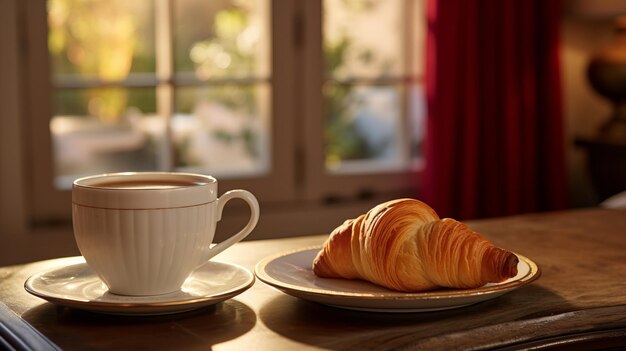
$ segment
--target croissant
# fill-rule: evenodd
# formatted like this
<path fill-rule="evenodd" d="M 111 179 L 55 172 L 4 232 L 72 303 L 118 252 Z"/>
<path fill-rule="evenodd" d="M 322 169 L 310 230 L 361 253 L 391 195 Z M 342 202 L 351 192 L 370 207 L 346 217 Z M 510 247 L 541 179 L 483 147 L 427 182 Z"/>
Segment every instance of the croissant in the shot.
<path fill-rule="evenodd" d="M 443 287 L 454 288 L 476 288 L 491 282 L 500 282 L 517 274 L 518 257 L 513 253 L 494 246 L 491 242 L 478 233 L 474 232 L 466 225 L 453 219 L 440 219 L 434 210 L 424 203 L 414 199 L 397 199 L 378 205 L 356 219 L 349 219 L 334 230 L 313 262 L 313 271 L 318 277 L 357 279 L 365 280 L 394 290 L 406 292 L 419 292 Z"/>

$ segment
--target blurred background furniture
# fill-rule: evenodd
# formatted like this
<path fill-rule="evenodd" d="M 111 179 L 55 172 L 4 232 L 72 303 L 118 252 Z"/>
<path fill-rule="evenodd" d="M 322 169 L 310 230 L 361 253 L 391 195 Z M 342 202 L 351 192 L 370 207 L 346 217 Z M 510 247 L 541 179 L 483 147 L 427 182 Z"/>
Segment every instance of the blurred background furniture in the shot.
<path fill-rule="evenodd" d="M 584 148 L 587 152 L 588 170 L 599 201 L 603 201 L 612 196 L 626 190 L 626 139 L 622 142 L 612 140 L 608 140 L 600 137 L 594 138 L 580 138 L 576 139 L 576 145 Z"/>
<path fill-rule="evenodd" d="M 626 189 L 626 18 L 623 14 L 626 8 L 622 5 L 606 13 L 605 16 L 615 17 L 615 31 L 613 39 L 591 57 L 587 70 L 587 77 L 590 84 L 598 94 L 610 101 L 612 112 L 608 119 L 599 129 L 593 138 L 577 138 L 575 144 L 586 149 L 588 160 L 588 169 L 599 200 L 604 200 Z"/>

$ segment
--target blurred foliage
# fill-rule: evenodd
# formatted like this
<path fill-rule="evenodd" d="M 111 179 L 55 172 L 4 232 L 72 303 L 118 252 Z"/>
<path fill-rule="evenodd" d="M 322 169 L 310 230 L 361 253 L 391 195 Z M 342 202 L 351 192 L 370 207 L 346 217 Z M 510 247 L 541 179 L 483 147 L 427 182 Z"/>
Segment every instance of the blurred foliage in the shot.
<path fill-rule="evenodd" d="M 54 74 L 58 79 L 70 74 L 85 78 L 92 77 L 105 82 L 114 82 L 126 79 L 133 72 L 155 72 L 154 31 L 154 11 L 152 1 L 132 0 L 48 0 L 49 49 L 53 62 Z M 259 23 L 253 21 L 251 1 L 225 2 L 225 5 L 205 21 L 181 24 L 195 39 L 180 49 L 189 56 L 184 60 L 192 62 L 195 76 L 199 79 L 250 77 L 256 70 L 258 47 L 261 41 Z M 375 151 L 368 148 L 366 136 L 361 135 L 355 127 L 353 115 L 361 102 L 351 96 L 351 85 L 326 82 L 323 91 L 326 103 L 326 120 L 325 139 L 327 164 L 335 165 L 344 160 L 370 158 L 375 156 Z M 156 111 L 156 95 L 153 89 L 112 88 L 96 89 L 62 89 L 57 92 L 57 114 L 91 115 L 109 123 L 118 122 L 130 105 L 145 113 Z M 199 100 L 213 101 L 253 118 L 258 115 L 255 86 L 234 84 L 209 89 L 190 87 L 176 88 L 176 110 L 191 115 Z M 366 64 L 375 64 L 375 52 L 367 48 L 357 48 L 347 35 L 343 35 L 334 43 L 324 42 L 325 76 L 331 80 L 347 63 L 349 52 L 359 51 L 355 58 Z M 211 136 L 227 143 L 237 141 L 244 142 L 250 155 L 257 156 L 258 130 L 249 127 L 236 134 L 229 134 L 221 130 L 208 130 Z M 355 11 L 371 11 L 376 9 L 372 0 L 344 0 L 343 5 Z M 175 66 L 179 69 L 179 54 L 178 49 L 175 55 Z M 185 142 L 178 146 L 185 148 Z M 211 5 L 214 9 L 221 5 Z M 203 2 L 192 3 L 198 6 Z"/>
<path fill-rule="evenodd" d="M 48 45 L 53 61 L 54 74 L 57 78 L 66 75 L 77 75 L 81 77 L 91 77 L 106 82 L 124 81 L 131 71 L 147 71 L 154 70 L 154 52 L 139 36 L 140 26 L 146 27 L 145 16 L 152 16 L 152 12 L 144 13 L 146 1 L 112 0 L 48 0 L 48 22 L 49 28 Z M 108 89 L 91 89 L 87 91 L 86 101 L 77 100 L 88 107 L 89 114 L 109 123 L 117 122 L 128 106 L 128 90 L 121 88 L 112 88 Z M 66 101 L 66 105 L 72 105 L 72 101 Z"/>
<path fill-rule="evenodd" d="M 349 49 L 351 45 L 350 39 L 346 36 L 342 36 L 336 43 L 325 43 L 324 51 L 325 65 L 325 69 L 326 77 L 331 78 L 334 76 L 336 71 L 344 64 L 346 53 Z"/>
<path fill-rule="evenodd" d="M 204 80 L 219 77 L 247 77 L 256 70 L 256 54 L 259 38 L 259 28 L 251 22 L 249 13 L 239 8 L 228 8 L 217 12 L 214 18 L 212 32 L 214 36 L 208 39 L 200 41 L 194 43 L 189 51 L 189 56 L 195 67 L 195 74 L 199 79 Z"/>
<path fill-rule="evenodd" d="M 359 133 L 355 127 L 353 112 L 357 107 L 358 102 L 351 98 L 351 90 L 350 85 L 327 82 L 324 87 L 324 95 L 326 103 L 325 153 L 327 167 L 336 168 L 343 160 L 366 159 L 374 156 L 374 151 L 370 150 L 366 141 L 366 137 Z M 337 71 L 342 68 L 345 63 L 347 54 L 352 48 L 352 44 L 348 36 L 343 36 L 335 43 L 325 43 L 324 51 L 326 76 L 332 79 Z M 362 50 L 358 58 L 369 64 L 372 55 L 369 50 Z"/>
<path fill-rule="evenodd" d="M 367 132 L 365 128 L 357 128 L 357 123 L 368 123 L 364 119 L 377 119 L 381 121 L 390 116 L 381 115 L 380 110 L 373 114 L 366 100 L 376 94 L 376 89 L 360 89 L 368 84 L 350 82 L 349 78 L 362 78 L 363 72 L 367 75 L 378 74 L 369 78 L 384 77 L 394 69 L 394 58 L 378 51 L 375 43 L 360 40 L 369 33 L 357 32 L 349 21 L 344 18 L 342 22 L 328 26 L 334 31 L 343 31 L 330 33 L 324 39 L 325 78 L 324 95 L 326 106 L 325 151 L 327 168 L 335 169 L 345 160 L 370 159 L 384 157 L 385 149 L 381 149 L 382 143 L 372 143 L 372 131 Z M 325 11 L 347 12 L 354 16 L 367 15 L 371 23 L 379 6 L 385 3 L 381 0 L 325 0 L 324 7 Z M 367 29 L 375 32 L 377 23 L 372 23 L 373 26 Z M 390 145 L 393 140 L 388 140 Z"/>
<path fill-rule="evenodd" d="M 212 78 L 222 78 L 249 77 L 255 70 L 257 63 L 257 50 L 260 28 L 250 20 L 252 15 L 244 8 L 227 8 L 216 12 L 214 18 L 212 32 L 214 36 L 208 39 L 200 41 L 194 43 L 189 51 L 189 57 L 194 63 L 196 77 L 202 80 L 208 80 Z M 251 120 L 240 131 L 232 132 L 217 128 L 207 130 L 210 136 L 226 144 L 238 142 L 242 142 L 248 154 L 254 158 L 259 157 L 258 142 L 258 131 L 254 126 L 253 119 L 258 118 L 257 104 L 255 94 L 255 86 L 238 84 L 202 89 L 189 89 L 181 90 L 177 100 L 177 110 L 191 114 L 198 101 L 214 101 L 230 109 L 241 113 Z M 187 90 L 190 94 L 186 95 Z"/>
<path fill-rule="evenodd" d="M 193 114 L 198 101 L 214 101 L 234 111 L 237 111 L 251 115 L 258 114 L 255 93 L 256 85 L 236 85 L 232 85 L 209 86 L 203 87 L 179 87 L 175 93 L 175 102 L 177 112 L 188 114 Z"/>
<path fill-rule="evenodd" d="M 112 95 L 111 91 L 124 90 L 127 97 L 127 106 L 131 106 L 136 107 L 141 106 L 141 112 L 146 113 L 156 113 L 156 92 L 154 88 L 129 88 L 108 87 L 104 88 L 74 89 L 61 89 L 56 91 L 54 102 L 55 102 L 57 115 L 80 116 L 84 116 L 93 115 L 90 109 L 95 108 L 94 104 L 100 104 L 107 102 L 100 98 L 115 95 L 115 91 Z"/>
<path fill-rule="evenodd" d="M 324 88 L 324 92 L 326 97 L 326 104 L 327 124 L 325 129 L 326 147 L 326 162 L 329 167 L 334 167 L 341 163 L 342 160 L 351 159 L 361 159 L 370 157 L 372 154 L 369 149 L 364 137 L 355 129 L 353 120 L 349 118 L 349 103 L 350 87 L 345 85 L 327 83 Z"/>
<path fill-rule="evenodd" d="M 198 87 L 181 87 L 176 90 L 175 100 L 177 111 L 191 116 L 198 105 L 200 101 L 211 101 L 223 106 L 233 112 L 241 114 L 250 119 L 243 128 L 235 132 L 222 129 L 218 127 L 207 129 L 209 136 L 221 141 L 225 144 L 238 142 L 242 142 L 248 154 L 254 158 L 258 158 L 260 151 L 258 147 L 259 135 L 259 131 L 253 120 L 258 117 L 259 112 L 257 108 L 257 98 L 256 93 L 258 85 L 226 85 L 222 86 Z M 183 140 L 177 144 L 176 157 L 179 166 L 202 166 L 201 164 L 197 164 L 187 156 L 187 150 L 194 146 L 187 140 Z"/>

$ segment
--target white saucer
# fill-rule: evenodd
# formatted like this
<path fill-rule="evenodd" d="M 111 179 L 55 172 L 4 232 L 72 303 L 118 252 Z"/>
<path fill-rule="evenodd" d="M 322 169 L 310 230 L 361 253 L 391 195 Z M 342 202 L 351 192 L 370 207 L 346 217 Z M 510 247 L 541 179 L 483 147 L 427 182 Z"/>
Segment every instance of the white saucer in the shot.
<path fill-rule="evenodd" d="M 518 274 L 514 277 L 498 284 L 490 284 L 474 289 L 442 289 L 419 293 L 406 293 L 394 291 L 364 281 L 354 280 L 320 278 L 314 274 L 311 267 L 313 260 L 321 248 L 316 247 L 280 254 L 266 258 L 259 262 L 255 269 L 256 276 L 265 283 L 293 296 L 307 300 L 342 308 L 378 312 L 425 312 L 443 310 L 461 307 L 492 299 L 528 284 L 539 278 L 541 269 L 532 261 L 522 255 L 516 254 L 519 259 L 518 268 Z"/>
<path fill-rule="evenodd" d="M 184 312 L 215 304 L 238 295 L 253 285 L 255 279 L 252 273 L 241 267 L 230 264 L 210 261 L 198 268 L 185 282 L 180 291 L 168 294 L 152 296 L 126 296 L 109 293 L 107 287 L 88 266 L 82 257 L 76 257 L 69 260 L 70 264 L 65 266 L 36 274 L 30 277 L 25 283 L 24 287 L 29 293 L 59 305 L 101 313 L 127 315 L 154 315 Z"/>

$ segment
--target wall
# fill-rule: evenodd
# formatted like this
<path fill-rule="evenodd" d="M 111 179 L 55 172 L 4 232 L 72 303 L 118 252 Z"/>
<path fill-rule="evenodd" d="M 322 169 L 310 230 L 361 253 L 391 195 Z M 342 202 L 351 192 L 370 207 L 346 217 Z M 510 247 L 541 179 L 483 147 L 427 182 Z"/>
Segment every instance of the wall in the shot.
<path fill-rule="evenodd" d="M 26 216 L 28 203 L 23 191 L 26 183 L 27 174 L 24 166 L 24 148 L 22 134 L 25 128 L 23 115 L 24 107 L 22 103 L 19 57 L 22 49 L 18 37 L 18 19 L 17 0 L 2 0 L 0 4 L 0 140 L 0 265 L 24 261 L 33 258 L 49 257 L 53 255 L 68 255 L 77 251 L 71 237 L 52 229 L 49 233 L 38 233 L 28 229 Z"/>

